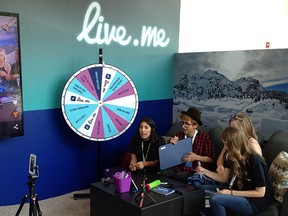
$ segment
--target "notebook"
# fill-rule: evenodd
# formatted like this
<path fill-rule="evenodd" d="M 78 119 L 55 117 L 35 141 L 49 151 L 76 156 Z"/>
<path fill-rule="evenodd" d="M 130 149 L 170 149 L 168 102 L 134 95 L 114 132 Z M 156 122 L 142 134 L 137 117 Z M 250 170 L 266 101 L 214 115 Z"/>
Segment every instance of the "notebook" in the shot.
<path fill-rule="evenodd" d="M 191 138 L 187 138 L 185 139 L 179 140 L 176 144 L 168 143 L 170 144 L 163 145 L 159 147 L 159 155 L 160 169 L 163 170 L 180 164 L 184 163 L 182 159 L 187 153 L 192 151 L 192 140 Z"/>
<path fill-rule="evenodd" d="M 175 192 L 175 190 L 171 188 L 167 188 L 162 186 L 158 186 L 154 188 L 150 191 L 154 191 L 153 192 L 161 194 L 166 196 L 171 194 Z"/>

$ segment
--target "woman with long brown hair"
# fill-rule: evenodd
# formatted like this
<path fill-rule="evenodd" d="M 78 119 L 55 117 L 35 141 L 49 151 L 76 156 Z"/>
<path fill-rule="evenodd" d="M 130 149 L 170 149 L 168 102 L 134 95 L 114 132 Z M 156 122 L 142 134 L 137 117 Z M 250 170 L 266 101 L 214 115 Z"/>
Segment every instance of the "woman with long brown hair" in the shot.
<path fill-rule="evenodd" d="M 268 169 L 263 157 L 256 153 L 254 149 L 250 148 L 248 142 L 246 135 L 240 129 L 233 127 L 227 127 L 223 132 L 221 136 L 225 148 L 227 152 L 227 155 L 224 164 L 224 170 L 222 174 L 210 171 L 202 167 L 197 167 L 197 173 L 205 175 L 219 182 L 230 182 L 228 189 L 222 189 L 217 192 L 210 194 L 209 201 L 212 214 L 218 216 L 226 216 L 226 209 L 244 215 L 251 215 L 263 211 L 265 207 L 272 198 L 272 190 L 270 180 L 268 174 Z"/>

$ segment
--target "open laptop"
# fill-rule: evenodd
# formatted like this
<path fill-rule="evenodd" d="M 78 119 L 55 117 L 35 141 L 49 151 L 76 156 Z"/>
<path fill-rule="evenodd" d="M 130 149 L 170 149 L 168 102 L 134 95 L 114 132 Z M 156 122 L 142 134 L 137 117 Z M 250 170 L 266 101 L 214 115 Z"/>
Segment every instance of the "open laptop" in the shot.
<path fill-rule="evenodd" d="M 184 163 L 182 159 L 187 153 L 192 151 L 192 140 L 191 138 L 188 138 L 180 140 L 176 144 L 168 143 L 170 144 L 163 145 L 159 147 L 159 155 L 160 169 L 162 170 Z"/>

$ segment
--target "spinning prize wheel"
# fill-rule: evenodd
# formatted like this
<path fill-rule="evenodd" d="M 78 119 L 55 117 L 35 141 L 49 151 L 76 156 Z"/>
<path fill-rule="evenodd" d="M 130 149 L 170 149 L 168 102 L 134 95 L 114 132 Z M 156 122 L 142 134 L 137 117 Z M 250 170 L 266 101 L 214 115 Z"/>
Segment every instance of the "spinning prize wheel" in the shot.
<path fill-rule="evenodd" d="M 67 123 L 72 130 L 84 138 L 95 141 L 103 141 L 112 139 L 117 137 L 126 131 L 132 124 L 136 116 L 138 109 L 138 95 L 135 87 L 131 79 L 122 71 L 120 69 L 110 65 L 98 64 L 94 64 L 82 68 L 75 73 L 68 81 L 63 91 L 62 98 L 62 112 Z"/>

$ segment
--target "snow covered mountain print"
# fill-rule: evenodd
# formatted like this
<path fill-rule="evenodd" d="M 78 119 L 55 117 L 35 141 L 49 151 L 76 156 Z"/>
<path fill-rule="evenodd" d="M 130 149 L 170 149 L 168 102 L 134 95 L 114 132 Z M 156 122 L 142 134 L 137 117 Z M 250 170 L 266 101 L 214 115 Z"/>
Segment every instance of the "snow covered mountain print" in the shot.
<path fill-rule="evenodd" d="M 187 99 L 196 97 L 198 100 L 202 100 L 216 98 L 223 98 L 227 97 L 238 98 L 238 99 L 250 97 L 251 98 L 261 98 L 261 95 L 266 92 L 264 88 L 259 82 L 259 81 L 250 77 L 245 78 L 243 77 L 233 82 L 223 75 L 214 70 L 210 69 L 200 75 L 193 75 L 188 74 L 183 76 L 174 86 L 174 97 L 186 97 Z"/>
<path fill-rule="evenodd" d="M 236 51 L 220 52 L 198 53 L 186 53 L 176 54 L 173 92 L 174 96 L 173 101 L 173 122 L 179 121 L 179 115 L 181 111 L 186 110 L 192 106 L 198 108 L 202 113 L 202 120 L 204 125 L 212 127 L 216 126 L 227 127 L 230 115 L 237 113 L 244 112 L 250 116 L 256 129 L 264 134 L 264 138 L 268 138 L 276 129 L 282 129 L 287 131 L 288 109 L 288 90 L 286 89 L 288 81 L 288 61 L 286 61 L 288 54 L 288 50 L 273 50 L 273 53 L 268 50 L 257 50 L 255 51 Z M 281 58 L 274 62 L 277 56 Z M 286 57 L 282 59 L 282 55 L 286 55 Z M 282 86 L 278 90 L 277 86 Z M 273 63 L 278 65 L 269 65 Z M 263 65 L 259 65 L 261 61 Z M 263 68 L 266 64 L 267 68 Z"/>

